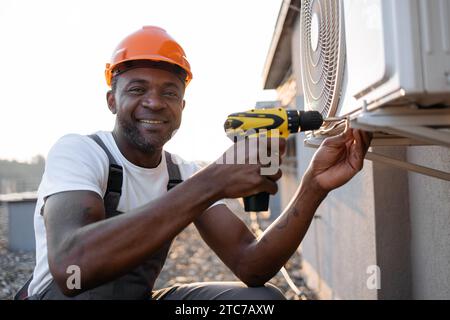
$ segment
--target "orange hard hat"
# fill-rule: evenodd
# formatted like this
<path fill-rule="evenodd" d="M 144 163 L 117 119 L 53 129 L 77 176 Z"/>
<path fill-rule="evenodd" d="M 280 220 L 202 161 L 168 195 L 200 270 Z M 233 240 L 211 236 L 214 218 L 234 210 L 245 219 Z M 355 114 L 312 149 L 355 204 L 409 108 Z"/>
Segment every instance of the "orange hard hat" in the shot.
<path fill-rule="evenodd" d="M 181 46 L 163 29 L 155 26 L 144 26 L 143 28 L 126 37 L 115 49 L 110 62 L 106 64 L 105 75 L 107 85 L 111 86 L 112 79 L 114 74 L 114 69 L 120 64 L 127 61 L 146 60 L 156 62 L 165 62 L 182 68 L 186 73 L 185 83 L 187 86 L 192 78 L 192 74 L 190 69 L 190 65 L 186 58 L 185 53 Z"/>

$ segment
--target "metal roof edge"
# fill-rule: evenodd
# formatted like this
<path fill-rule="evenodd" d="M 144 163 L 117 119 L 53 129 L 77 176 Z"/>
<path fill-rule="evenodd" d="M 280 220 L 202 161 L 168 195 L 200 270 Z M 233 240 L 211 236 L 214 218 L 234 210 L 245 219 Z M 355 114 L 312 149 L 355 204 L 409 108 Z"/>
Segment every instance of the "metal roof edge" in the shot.
<path fill-rule="evenodd" d="M 263 89 L 275 89 L 274 86 L 269 83 L 271 79 L 270 79 L 272 72 L 274 64 L 274 58 L 280 46 L 280 40 L 283 33 L 288 26 L 286 24 L 287 21 L 292 23 L 298 15 L 301 2 L 300 0 L 283 0 L 278 16 L 275 28 L 269 49 L 264 66 L 262 78 L 263 82 Z"/>

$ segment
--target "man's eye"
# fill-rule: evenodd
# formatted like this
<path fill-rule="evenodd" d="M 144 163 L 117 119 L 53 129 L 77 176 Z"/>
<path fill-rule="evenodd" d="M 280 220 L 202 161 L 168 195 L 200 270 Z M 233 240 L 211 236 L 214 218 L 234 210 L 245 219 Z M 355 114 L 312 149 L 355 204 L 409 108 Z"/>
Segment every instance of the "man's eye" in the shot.
<path fill-rule="evenodd" d="M 140 87 L 133 87 L 129 89 L 128 92 L 132 93 L 137 94 L 143 93 L 145 91 L 144 88 Z"/>
<path fill-rule="evenodd" d="M 163 93 L 164 96 L 172 97 L 173 98 L 177 98 L 178 96 L 178 94 L 174 92 L 170 91 Z"/>

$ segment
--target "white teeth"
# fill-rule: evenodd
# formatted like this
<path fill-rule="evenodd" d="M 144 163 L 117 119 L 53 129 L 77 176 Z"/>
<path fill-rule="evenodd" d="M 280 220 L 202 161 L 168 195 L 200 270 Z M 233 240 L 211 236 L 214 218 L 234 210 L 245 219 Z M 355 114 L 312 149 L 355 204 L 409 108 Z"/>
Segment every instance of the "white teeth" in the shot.
<path fill-rule="evenodd" d="M 153 120 L 138 120 L 141 122 L 151 124 L 159 124 L 163 123 L 163 121 Z"/>

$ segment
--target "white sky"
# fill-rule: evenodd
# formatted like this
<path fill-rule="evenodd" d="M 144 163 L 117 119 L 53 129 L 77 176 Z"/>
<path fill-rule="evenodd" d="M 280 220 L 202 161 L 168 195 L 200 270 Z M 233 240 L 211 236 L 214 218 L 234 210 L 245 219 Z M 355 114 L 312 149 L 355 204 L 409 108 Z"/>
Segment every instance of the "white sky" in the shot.
<path fill-rule="evenodd" d="M 184 48 L 193 71 L 194 77 L 186 92 L 186 105 L 180 130 L 168 144 L 167 149 L 189 159 L 215 160 L 230 144 L 223 130 L 223 124 L 228 113 L 254 108 L 255 101 L 276 99 L 274 91 L 262 91 L 262 71 L 282 0 L 154 0 L 102 1 L 0 0 L 0 158 L 26 160 L 37 154 L 45 155 L 58 138 L 67 133 L 89 134 L 98 130 L 113 130 L 114 118 L 107 108 L 105 97 L 107 89 L 104 78 L 104 68 L 117 44 L 127 35 L 146 25 L 157 25 L 167 30 Z"/>

